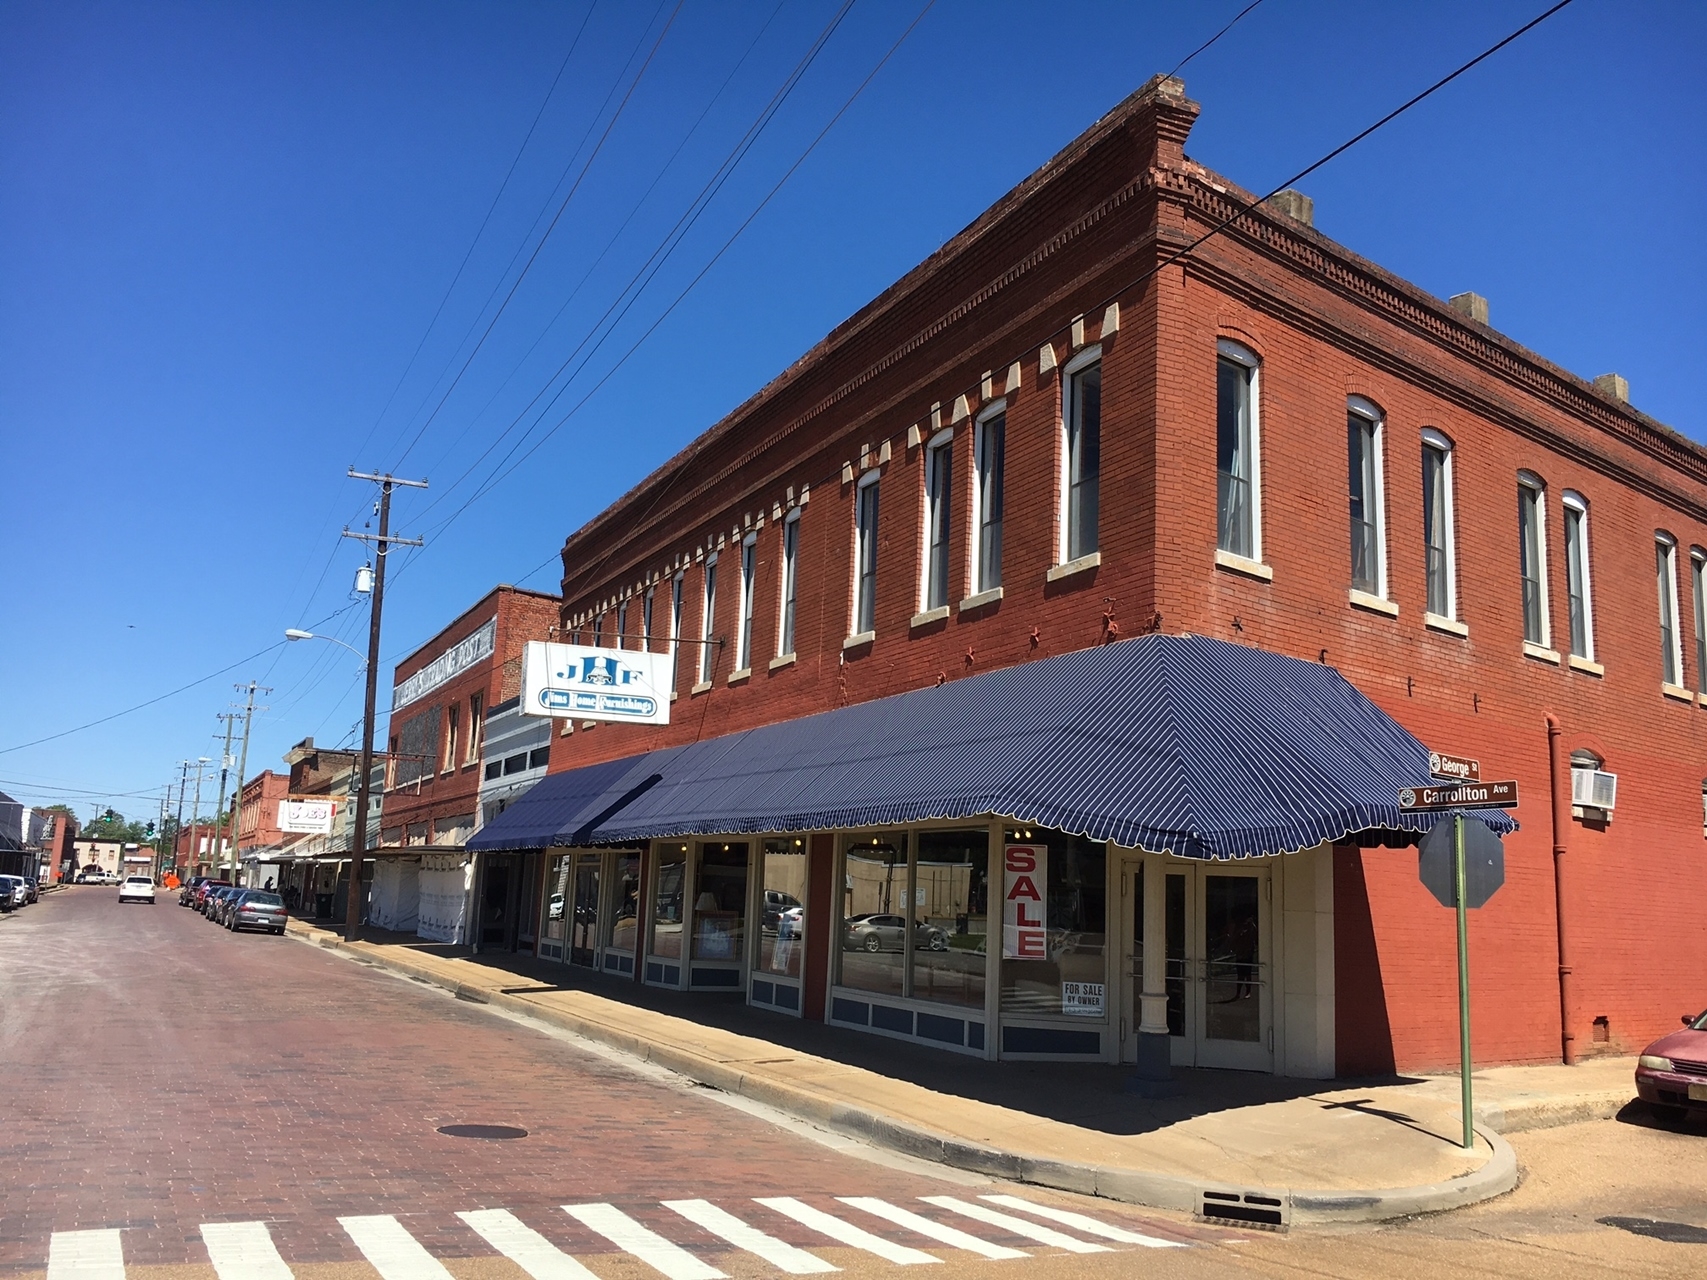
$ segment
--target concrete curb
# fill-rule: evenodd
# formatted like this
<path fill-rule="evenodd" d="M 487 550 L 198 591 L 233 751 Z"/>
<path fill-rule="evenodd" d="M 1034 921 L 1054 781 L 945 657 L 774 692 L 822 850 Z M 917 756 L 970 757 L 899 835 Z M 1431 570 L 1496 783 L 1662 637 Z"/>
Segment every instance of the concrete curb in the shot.
<path fill-rule="evenodd" d="M 1149 1171 L 1030 1156 L 974 1144 L 816 1091 L 743 1071 L 739 1066 L 649 1039 L 620 1027 L 546 1006 L 523 996 L 459 983 L 384 947 L 364 943 L 361 959 L 445 990 L 460 999 L 532 1017 L 722 1091 L 757 1101 L 800 1119 L 925 1160 L 989 1176 L 1155 1208 L 1196 1213 L 1204 1190 L 1273 1196 L 1290 1205 L 1290 1221 L 1300 1224 L 1368 1223 L 1459 1208 L 1505 1193 L 1518 1185 L 1516 1153 L 1495 1129 L 1476 1128 L 1492 1152 L 1486 1164 L 1457 1179 L 1418 1186 L 1364 1190 L 1318 1190 L 1240 1186 Z M 290 935 L 330 950 L 347 949 L 342 937 L 293 919 L 286 928 Z"/>

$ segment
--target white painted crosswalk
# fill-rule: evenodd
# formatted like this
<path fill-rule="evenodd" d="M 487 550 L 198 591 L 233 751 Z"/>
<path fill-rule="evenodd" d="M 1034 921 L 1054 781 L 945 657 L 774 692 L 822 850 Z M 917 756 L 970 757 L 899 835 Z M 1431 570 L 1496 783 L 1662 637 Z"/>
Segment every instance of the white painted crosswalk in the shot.
<path fill-rule="evenodd" d="M 536 1280 L 597 1280 L 596 1273 L 576 1257 L 624 1255 L 667 1280 L 729 1280 L 719 1263 L 749 1275 L 753 1259 L 786 1276 L 819 1275 L 841 1270 L 815 1250 L 835 1244 L 895 1265 L 931 1264 L 966 1255 L 993 1260 L 1022 1259 L 1056 1251 L 1078 1255 L 1110 1251 L 1121 1246 L 1178 1247 L 1184 1243 L 1084 1214 L 1012 1195 L 985 1195 L 972 1199 L 938 1195 L 919 1197 L 916 1208 L 875 1197 L 841 1197 L 824 1209 L 788 1195 L 721 1204 L 704 1199 L 663 1200 L 654 1205 L 589 1203 L 560 1206 L 576 1226 L 554 1226 L 542 1208 L 528 1210 L 533 1226 L 509 1209 L 491 1208 L 457 1212 L 453 1218 L 467 1228 L 466 1245 L 450 1245 L 446 1257 L 479 1255 L 481 1242 Z M 407 1217 L 378 1214 L 338 1217 L 337 1224 L 381 1280 L 453 1280 L 444 1263 L 416 1235 L 438 1246 L 462 1228 L 424 1214 Z M 296 1280 L 297 1272 L 281 1253 L 267 1221 L 202 1223 L 199 1237 L 218 1280 Z M 53 1232 L 49 1242 L 47 1280 L 126 1280 L 125 1238 L 137 1239 L 141 1228 Z M 933 1244 L 930 1252 L 910 1242 L 917 1237 Z"/>

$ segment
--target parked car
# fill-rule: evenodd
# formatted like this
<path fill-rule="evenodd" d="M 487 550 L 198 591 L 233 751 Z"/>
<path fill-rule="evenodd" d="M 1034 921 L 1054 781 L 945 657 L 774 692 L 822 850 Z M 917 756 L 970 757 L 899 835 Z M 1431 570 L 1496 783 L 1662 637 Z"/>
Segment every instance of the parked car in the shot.
<path fill-rule="evenodd" d="M 225 922 L 228 930 L 235 932 L 248 928 L 258 928 L 282 935 L 285 931 L 287 915 L 283 899 L 279 894 L 267 890 L 248 889 L 241 891 L 228 901 L 225 911 Z"/>
<path fill-rule="evenodd" d="M 182 885 L 179 895 L 179 905 L 185 907 L 192 906 L 197 890 L 209 878 L 205 876 L 191 876 Z"/>
<path fill-rule="evenodd" d="M 153 906 L 156 895 L 153 879 L 146 875 L 132 875 L 127 877 L 119 887 L 118 898 L 121 904 L 129 901 L 144 902 Z"/>
<path fill-rule="evenodd" d="M 802 904 L 794 896 L 780 890 L 766 889 L 764 893 L 764 903 L 761 927 L 764 932 L 777 932 L 783 915 L 790 910 L 798 911 Z"/>
<path fill-rule="evenodd" d="M 28 901 L 22 877 L 11 875 L 0 875 L 0 911 L 9 912 L 25 905 Z"/>
<path fill-rule="evenodd" d="M 903 951 L 907 921 L 902 915 L 871 913 L 852 917 L 847 921 L 844 936 L 844 949 L 862 949 L 868 952 Z M 939 927 L 921 923 L 914 926 L 913 943 L 915 950 L 945 951 L 949 946 L 948 933 Z"/>
<path fill-rule="evenodd" d="M 230 887 L 230 881 L 218 880 L 208 877 L 203 877 L 198 885 L 192 898 L 191 905 L 193 909 L 205 913 L 207 900 L 210 894 L 223 887 Z"/>
<path fill-rule="evenodd" d="M 39 882 L 35 877 L 25 876 L 24 878 L 27 890 L 27 902 L 34 903 L 39 901 L 40 893 Z"/>
<path fill-rule="evenodd" d="M 240 888 L 226 884 L 215 889 L 206 897 L 203 914 L 215 924 L 223 924 L 225 910 L 231 898 L 242 892 Z"/>
<path fill-rule="evenodd" d="M 1691 1111 L 1707 1114 L 1707 1010 L 1697 1016 L 1683 1016 L 1683 1028 L 1658 1039 L 1643 1050 L 1634 1074 L 1638 1094 L 1660 1119 L 1670 1122 L 1682 1121 Z"/>

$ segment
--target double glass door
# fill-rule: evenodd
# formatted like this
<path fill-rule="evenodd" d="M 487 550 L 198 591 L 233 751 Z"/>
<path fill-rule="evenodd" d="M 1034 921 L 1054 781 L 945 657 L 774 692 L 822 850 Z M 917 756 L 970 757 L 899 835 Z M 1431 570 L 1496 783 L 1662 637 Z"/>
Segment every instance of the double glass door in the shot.
<path fill-rule="evenodd" d="M 570 963 L 591 967 L 597 963 L 597 951 L 600 932 L 600 873 L 602 857 L 601 853 L 582 853 L 575 861 L 571 883 L 572 905 L 570 913 L 568 958 Z"/>
<path fill-rule="evenodd" d="M 1129 948 L 1126 976 L 1126 1056 L 1136 1059 L 1146 950 L 1160 948 L 1171 1062 L 1175 1065 L 1272 1071 L 1273 1059 L 1269 868 L 1263 864 L 1188 864 L 1179 859 L 1150 858 L 1124 866 Z"/>

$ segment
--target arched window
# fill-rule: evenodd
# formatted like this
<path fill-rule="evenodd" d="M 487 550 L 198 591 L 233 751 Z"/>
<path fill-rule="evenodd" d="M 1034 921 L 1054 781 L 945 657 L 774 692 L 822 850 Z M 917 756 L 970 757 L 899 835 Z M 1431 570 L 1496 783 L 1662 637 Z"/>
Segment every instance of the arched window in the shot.
<path fill-rule="evenodd" d="M 1383 415 L 1377 406 L 1362 397 L 1352 396 L 1347 401 L 1348 480 L 1351 584 L 1353 589 L 1385 600 L 1386 594 L 1382 436 Z"/>
<path fill-rule="evenodd" d="M 1564 519 L 1567 586 L 1570 615 L 1570 651 L 1573 656 L 1592 661 L 1595 654 L 1590 566 L 1588 504 L 1580 494 L 1567 490 L 1561 497 Z"/>
<path fill-rule="evenodd" d="M 1260 361 L 1255 353 L 1237 343 L 1222 338 L 1217 345 L 1217 400 L 1218 550 L 1253 561 L 1261 561 L 1260 410 Z"/>
<path fill-rule="evenodd" d="M 1664 531 L 1657 531 L 1655 536 L 1657 592 L 1662 652 L 1662 683 L 1674 687 L 1682 684 L 1681 638 L 1678 623 L 1676 568 L 1676 538 Z"/>
<path fill-rule="evenodd" d="M 1456 580 L 1454 518 L 1453 447 L 1451 440 L 1438 430 L 1425 429 L 1422 434 L 1423 513 L 1427 599 L 1427 612 L 1439 618 L 1456 619 Z"/>
<path fill-rule="evenodd" d="M 1550 630 L 1547 591 L 1545 513 L 1545 484 L 1536 476 L 1526 471 L 1518 473 L 1518 501 L 1523 629 L 1524 642 L 1545 649 L 1550 647 Z"/>

